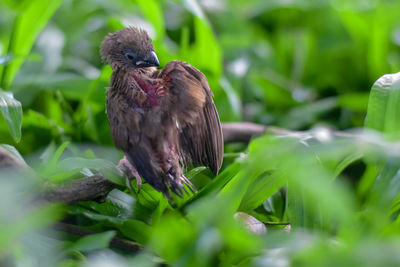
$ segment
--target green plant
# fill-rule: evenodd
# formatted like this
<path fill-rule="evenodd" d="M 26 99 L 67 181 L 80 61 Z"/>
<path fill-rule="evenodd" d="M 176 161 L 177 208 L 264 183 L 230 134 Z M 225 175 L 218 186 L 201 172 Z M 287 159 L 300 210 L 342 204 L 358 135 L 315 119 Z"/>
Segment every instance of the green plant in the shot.
<path fill-rule="evenodd" d="M 27 173 L 0 171 L 0 265 L 63 266 L 93 265 L 107 261 L 113 264 L 155 266 L 161 263 L 185 266 L 239 265 L 244 266 L 393 266 L 399 264 L 399 158 L 399 74 L 383 76 L 369 89 L 374 81 L 384 74 L 399 71 L 398 18 L 399 3 L 395 2 L 355 1 L 225 1 L 211 7 L 192 1 L 93 1 L 35 1 L 0 1 L 0 106 L 4 119 L 0 119 L 0 140 L 2 147 L 18 158 L 26 161 L 35 171 Z M 156 51 L 162 64 L 174 59 L 184 60 L 199 68 L 208 78 L 223 122 L 245 119 L 294 130 L 267 133 L 248 144 L 226 144 L 223 170 L 216 178 L 202 166 L 186 173 L 199 190 L 196 194 L 174 199 L 173 204 L 145 183 L 139 193 L 134 185 L 130 190 L 115 165 L 122 156 L 112 145 L 105 113 L 105 89 L 112 71 L 101 63 L 98 53 L 99 44 L 107 33 L 127 24 L 146 26 L 153 37 Z M 32 206 L 32 201 L 47 185 L 57 186 L 98 173 L 119 185 L 102 202 L 84 201 L 73 204 Z M 237 211 L 249 214 L 267 226 L 267 233 L 262 235 L 251 233 L 234 218 Z"/>

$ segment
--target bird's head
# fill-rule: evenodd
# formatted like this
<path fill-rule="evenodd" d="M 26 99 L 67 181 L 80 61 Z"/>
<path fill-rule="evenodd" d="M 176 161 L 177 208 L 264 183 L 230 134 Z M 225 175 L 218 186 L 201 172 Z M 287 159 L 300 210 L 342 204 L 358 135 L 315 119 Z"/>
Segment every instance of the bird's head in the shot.
<path fill-rule="evenodd" d="M 151 39 L 145 30 L 140 29 L 133 27 L 129 27 L 107 35 L 103 41 L 100 48 L 100 52 L 103 60 L 109 64 L 110 64 L 113 69 L 120 68 L 128 70 L 149 67 L 157 67 L 160 65 L 157 57 L 154 51 L 154 48 Z"/>

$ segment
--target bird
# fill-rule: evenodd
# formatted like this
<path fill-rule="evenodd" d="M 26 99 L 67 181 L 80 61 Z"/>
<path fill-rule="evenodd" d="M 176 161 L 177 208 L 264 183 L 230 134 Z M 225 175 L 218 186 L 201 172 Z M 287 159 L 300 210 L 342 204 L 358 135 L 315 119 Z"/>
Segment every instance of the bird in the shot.
<path fill-rule="evenodd" d="M 140 191 L 141 177 L 155 189 L 171 199 L 170 191 L 182 198 L 187 191 L 185 186 L 194 193 L 197 189 L 185 176 L 183 171 L 191 166 L 207 166 L 216 176 L 221 168 L 223 153 L 223 138 L 220 119 L 215 105 L 213 101 L 213 95 L 206 78 L 200 71 L 186 62 L 175 60 L 167 63 L 163 69 L 158 69 L 160 65 L 151 39 L 145 30 L 135 27 L 127 27 L 105 36 L 100 48 L 101 57 L 104 62 L 110 65 L 113 71 L 110 80 L 110 86 L 106 90 L 106 110 L 112 138 L 115 146 L 125 153 L 118 165 L 131 179 L 136 179 Z"/>

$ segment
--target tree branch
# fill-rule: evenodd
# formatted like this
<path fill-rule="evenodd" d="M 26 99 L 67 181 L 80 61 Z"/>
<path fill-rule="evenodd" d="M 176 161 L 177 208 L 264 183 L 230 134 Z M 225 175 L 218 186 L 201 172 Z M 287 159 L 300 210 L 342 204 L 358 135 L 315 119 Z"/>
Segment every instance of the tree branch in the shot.
<path fill-rule="evenodd" d="M 105 178 L 102 174 L 95 174 L 95 175 L 85 178 L 66 183 L 59 186 L 48 189 L 41 194 L 38 199 L 38 203 L 42 204 L 52 202 L 76 203 L 80 201 L 85 201 L 92 200 L 103 201 L 110 191 L 118 186 L 118 185 Z"/>
<path fill-rule="evenodd" d="M 61 185 L 45 188 L 43 192 L 38 197 L 37 202 L 41 204 L 53 202 L 75 203 L 80 201 L 95 200 L 100 201 L 104 200 L 110 191 L 118 187 L 118 185 L 110 181 L 100 174 L 95 174 L 95 175 L 85 178 L 68 182 Z M 247 122 L 241 122 L 237 123 L 226 123 L 222 125 L 223 134 L 225 143 L 238 142 L 249 142 L 254 137 L 262 135 L 265 132 L 270 132 L 276 134 L 291 134 L 296 135 L 301 134 L 301 132 L 291 131 L 270 126 L 265 126 Z M 0 147 L 0 169 L 7 168 L 13 168 L 20 171 L 22 165 L 23 169 L 29 169 L 29 167 L 24 163 L 4 149 Z M 344 135 L 341 133 L 332 132 L 333 135 L 340 136 Z"/>
<path fill-rule="evenodd" d="M 223 136 L 224 138 L 224 143 L 237 142 L 244 142 L 248 143 L 252 137 L 258 136 L 262 135 L 267 129 L 267 126 L 252 123 L 248 122 L 243 122 L 239 123 L 226 123 L 222 125 Z"/>

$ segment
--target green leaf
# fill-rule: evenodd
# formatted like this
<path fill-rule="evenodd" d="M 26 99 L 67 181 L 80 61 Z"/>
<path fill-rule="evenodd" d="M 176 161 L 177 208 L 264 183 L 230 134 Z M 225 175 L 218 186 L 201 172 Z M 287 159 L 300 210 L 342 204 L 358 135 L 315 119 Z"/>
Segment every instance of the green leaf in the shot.
<path fill-rule="evenodd" d="M 384 75 L 384 76 L 380 78 L 376 81 L 372 87 L 369 100 L 366 119 L 365 120 L 365 127 L 371 129 L 379 131 L 383 131 L 384 127 L 387 105 L 388 99 L 390 94 L 391 86 L 391 76 Z"/>
<path fill-rule="evenodd" d="M 238 160 L 235 162 L 227 168 L 203 188 L 191 198 L 187 200 L 188 201 L 181 206 L 184 207 L 196 201 L 197 200 L 212 194 L 218 191 L 219 190 L 231 180 L 239 171 L 243 166 L 243 164 Z"/>
<path fill-rule="evenodd" d="M 46 25 L 48 21 L 59 7 L 64 0 L 34 0 L 29 2 L 29 5 L 19 14 L 15 20 L 12 35 L 9 46 L 9 54 L 12 54 L 15 58 L 10 64 L 6 65 L 2 76 L 1 85 L 7 89 L 12 82 L 19 69 L 25 60 L 31 49 L 38 35 Z"/>
<path fill-rule="evenodd" d="M 222 57 L 221 50 L 213 33 L 210 25 L 206 20 L 195 17 L 194 19 L 195 35 L 196 43 L 190 48 L 191 52 L 188 59 L 193 60 L 197 68 L 211 71 L 215 74 L 220 75 L 222 68 Z M 217 88 L 213 88 L 215 95 Z M 207 57 L 203 56 L 207 54 Z"/>
<path fill-rule="evenodd" d="M 153 227 L 149 244 L 156 253 L 168 261 L 172 261 L 177 259 L 181 256 L 184 255 L 184 251 L 188 250 L 191 243 L 193 243 L 196 237 L 195 232 L 194 225 L 190 223 L 186 220 L 177 214 L 169 214 L 164 216 L 160 222 Z"/>
<path fill-rule="evenodd" d="M 367 115 L 365 121 L 365 127 L 371 129 L 383 132 L 387 134 L 391 137 L 398 138 L 400 137 L 400 124 L 398 123 L 400 120 L 400 72 L 395 74 L 387 74 L 379 78 L 372 87 L 369 100 Z"/>
<path fill-rule="evenodd" d="M 141 221 L 137 220 L 127 220 L 121 225 L 117 225 L 118 229 L 120 230 L 123 235 L 129 238 L 142 244 L 147 243 L 148 240 L 150 235 L 151 230 L 150 226 Z"/>
<path fill-rule="evenodd" d="M 12 57 L 9 55 L 5 55 L 7 56 L 0 56 L 0 66 L 3 65 L 5 65 L 12 60 Z"/>
<path fill-rule="evenodd" d="M 391 137 L 398 139 L 400 138 L 400 122 L 399 124 L 400 118 L 400 72 L 396 74 L 392 74 L 390 87 L 391 89 L 387 104 L 386 114 L 384 122 L 385 122 L 384 128 L 384 132 Z"/>
<path fill-rule="evenodd" d="M 57 130 L 60 134 L 66 131 L 53 120 L 38 112 L 33 110 L 28 110 L 24 115 L 24 127 L 27 126 L 33 126 L 50 130 L 53 128 Z"/>
<path fill-rule="evenodd" d="M 100 233 L 89 235 L 81 238 L 75 242 L 72 246 L 70 246 L 68 250 L 70 251 L 74 250 L 83 251 L 89 251 L 103 249 L 108 247 L 111 240 L 116 234 L 116 231 L 108 231 Z"/>
<path fill-rule="evenodd" d="M 86 207 L 91 210 L 107 216 L 113 216 L 120 219 L 137 219 L 146 222 L 152 222 L 152 210 L 149 209 L 143 206 L 132 196 L 117 189 L 113 189 L 108 195 L 104 203 L 99 203 L 92 201 L 84 202 L 79 205 Z"/>
<path fill-rule="evenodd" d="M 164 36 L 165 32 L 165 28 L 162 10 L 161 8 L 161 4 L 159 1 L 151 0 L 136 0 L 136 2 L 149 21 L 155 29 L 157 36 L 157 41 L 162 40 Z"/>
<path fill-rule="evenodd" d="M 344 94 L 339 96 L 338 102 L 339 106 L 349 109 L 356 112 L 362 112 L 364 113 L 367 109 L 369 97 L 369 93 L 347 93 L 349 94 Z"/>
<path fill-rule="evenodd" d="M 277 191 L 281 187 L 285 184 L 286 180 L 276 174 L 265 173 L 259 177 L 250 185 L 243 198 L 238 209 L 244 211 L 248 211 L 254 209 L 260 205 Z"/>
<path fill-rule="evenodd" d="M 363 157 L 363 154 L 359 152 L 355 152 L 347 156 L 341 161 L 339 162 L 335 168 L 333 175 L 333 178 L 335 178 L 346 168 L 351 164 L 360 159 Z"/>
<path fill-rule="evenodd" d="M 192 169 L 186 173 L 185 174 L 186 177 L 190 180 L 197 175 L 206 169 L 207 169 L 206 167 L 202 166 L 198 167 Z"/>
<path fill-rule="evenodd" d="M 65 142 L 61 145 L 60 145 L 45 167 L 44 171 L 43 171 L 45 175 L 49 175 L 50 174 L 56 170 L 56 166 L 58 161 L 65 149 L 69 144 L 70 142 L 68 141 L 66 142 Z"/>
<path fill-rule="evenodd" d="M 120 225 L 126 220 L 112 216 L 103 215 L 93 212 L 87 210 L 82 208 L 83 209 L 76 209 L 69 212 L 74 213 L 79 213 L 90 219 L 94 220 L 95 221 L 104 222 L 108 224 L 110 224 L 116 227 L 119 225 Z"/>
<path fill-rule="evenodd" d="M 37 229 L 41 229 L 45 227 L 50 226 L 62 217 L 63 211 L 62 206 L 58 204 L 53 204 L 49 205 L 43 206 L 30 211 L 25 211 L 25 214 L 20 214 L 20 217 L 17 221 L 11 222 L 4 221 L 2 217 L 0 221 L 0 226 L 2 230 L 7 229 L 3 233 L 0 239 L 0 251 L 6 248 L 9 248 L 10 244 L 14 243 L 17 238 L 18 238 L 28 231 L 32 231 Z"/>
<path fill-rule="evenodd" d="M 186 9 L 194 15 L 202 19 L 204 19 L 204 13 L 200 6 L 196 0 L 178 0 L 177 2 L 181 3 Z"/>
<path fill-rule="evenodd" d="M 57 173 L 70 171 L 80 169 L 87 168 L 102 173 L 106 178 L 115 183 L 121 185 L 126 185 L 125 181 L 125 177 L 122 172 L 118 169 L 113 162 L 103 159 L 88 159 L 80 157 L 71 157 L 62 160 L 57 164 L 57 168 L 54 169 Z"/>
<path fill-rule="evenodd" d="M 16 142 L 19 142 L 21 137 L 22 114 L 22 107 L 20 102 L 15 99 L 12 93 L 4 91 L 0 89 L 0 110 L 8 125 L 11 134 L 13 138 Z"/>
<path fill-rule="evenodd" d="M 1 144 L 0 146 L 5 149 L 10 153 L 17 158 L 22 162 L 26 163 L 24 159 L 15 147 L 12 146 L 7 144 Z"/>

